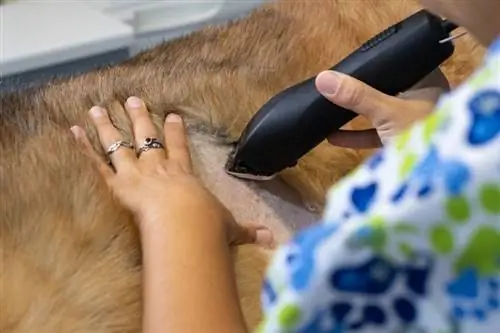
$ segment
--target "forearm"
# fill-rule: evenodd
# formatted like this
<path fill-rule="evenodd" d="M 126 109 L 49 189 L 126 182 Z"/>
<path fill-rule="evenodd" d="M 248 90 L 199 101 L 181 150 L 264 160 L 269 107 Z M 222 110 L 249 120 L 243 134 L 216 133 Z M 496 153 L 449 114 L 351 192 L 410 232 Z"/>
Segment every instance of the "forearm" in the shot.
<path fill-rule="evenodd" d="M 191 333 L 202 332 L 238 333 L 246 331 L 238 299 L 230 252 L 223 231 L 206 230 L 207 226 L 217 228 L 207 221 L 200 223 L 166 223 L 162 221 L 155 221 L 154 227 L 143 227 L 142 233 L 143 251 L 144 315 L 143 320 L 144 326 L 143 331 L 147 333 L 158 332 L 187 332 Z"/>

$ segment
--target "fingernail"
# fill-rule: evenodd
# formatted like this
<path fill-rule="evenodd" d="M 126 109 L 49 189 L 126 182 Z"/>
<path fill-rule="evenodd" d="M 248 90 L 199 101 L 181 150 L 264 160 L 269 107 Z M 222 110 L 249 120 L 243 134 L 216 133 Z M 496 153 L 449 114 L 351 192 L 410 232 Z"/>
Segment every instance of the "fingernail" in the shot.
<path fill-rule="evenodd" d="M 182 118 L 178 115 L 173 113 L 171 113 L 167 115 L 166 120 L 167 122 L 171 122 L 176 123 L 182 122 Z"/>
<path fill-rule="evenodd" d="M 133 96 L 132 96 L 128 98 L 126 102 L 127 106 L 128 106 L 131 108 L 139 108 L 143 106 L 143 102 L 140 98 Z"/>
<path fill-rule="evenodd" d="M 91 108 L 90 111 L 91 116 L 97 118 L 105 115 L 105 110 L 102 108 L 98 106 L 95 106 Z"/>
<path fill-rule="evenodd" d="M 80 138 L 82 136 L 82 132 L 80 128 L 78 126 L 74 126 L 70 128 L 71 131 L 75 137 L 76 138 Z"/>
<path fill-rule="evenodd" d="M 259 244 L 268 246 L 272 247 L 274 242 L 274 240 L 273 233 L 268 229 L 260 229 L 256 231 L 256 242 Z"/>
<path fill-rule="evenodd" d="M 318 90 L 323 94 L 330 95 L 335 94 L 338 88 L 340 79 L 339 77 L 335 72 L 331 71 L 324 71 L 317 76 L 316 81 L 316 85 Z"/>

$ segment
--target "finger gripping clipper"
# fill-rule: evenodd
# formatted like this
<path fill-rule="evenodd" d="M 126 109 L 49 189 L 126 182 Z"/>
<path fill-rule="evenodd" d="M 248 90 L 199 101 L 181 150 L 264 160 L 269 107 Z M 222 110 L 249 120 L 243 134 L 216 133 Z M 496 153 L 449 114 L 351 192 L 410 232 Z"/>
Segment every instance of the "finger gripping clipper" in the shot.
<path fill-rule="evenodd" d="M 293 167 L 299 159 L 356 116 L 354 112 L 337 106 L 322 96 L 315 87 L 315 76 L 306 80 L 283 91 L 269 100 L 254 116 L 242 133 L 227 161 L 226 171 L 237 177 L 256 180 L 263 180 L 271 178 L 277 173 L 288 167 Z M 450 34 L 457 26 L 424 10 L 421 10 L 378 34 L 331 69 L 351 76 L 388 95 L 396 95 L 409 89 L 437 68 L 454 53 L 454 46 Z"/>

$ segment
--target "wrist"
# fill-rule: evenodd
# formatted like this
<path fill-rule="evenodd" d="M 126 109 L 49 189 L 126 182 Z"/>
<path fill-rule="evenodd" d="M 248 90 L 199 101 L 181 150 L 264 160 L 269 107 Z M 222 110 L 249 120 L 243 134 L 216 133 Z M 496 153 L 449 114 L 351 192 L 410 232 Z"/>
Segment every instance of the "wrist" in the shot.
<path fill-rule="evenodd" d="M 151 235 L 156 235 L 159 237 L 182 234 L 190 234 L 194 238 L 199 238 L 223 240 L 227 238 L 225 233 L 224 222 L 224 217 L 218 214 L 191 212 L 184 211 L 180 212 L 173 211 L 149 210 L 136 215 L 136 219 L 142 239 Z"/>
<path fill-rule="evenodd" d="M 204 220 L 179 221 L 179 219 L 172 219 L 171 215 L 166 216 L 154 214 L 155 219 L 144 221 L 141 233 L 144 276 L 144 332 L 170 331 L 189 332 L 203 332 L 204 327 L 212 327 L 221 332 L 230 327 L 232 332 L 238 331 L 236 327 L 242 326 L 243 320 L 239 306 L 230 249 L 220 226 L 216 221 Z M 216 319 L 221 312 L 227 314 L 227 322 Z M 192 319 L 192 313 L 200 314 L 194 322 Z"/>

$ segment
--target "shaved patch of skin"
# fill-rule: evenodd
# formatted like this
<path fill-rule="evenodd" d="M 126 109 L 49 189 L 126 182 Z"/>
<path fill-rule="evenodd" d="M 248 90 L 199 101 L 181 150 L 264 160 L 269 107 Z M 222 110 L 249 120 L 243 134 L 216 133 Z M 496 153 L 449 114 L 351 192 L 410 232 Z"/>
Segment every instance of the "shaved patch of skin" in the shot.
<path fill-rule="evenodd" d="M 225 145 L 218 144 L 211 136 L 202 134 L 191 134 L 191 141 L 194 164 L 200 177 L 204 183 L 233 214 L 236 220 L 242 224 L 250 222 L 264 224 L 273 231 L 276 242 L 281 243 L 285 241 L 297 230 L 317 222 L 320 216 L 308 210 L 301 200 L 299 193 L 278 178 L 263 182 L 248 181 L 239 179 L 227 174 L 223 168 L 231 148 Z"/>

